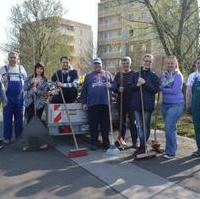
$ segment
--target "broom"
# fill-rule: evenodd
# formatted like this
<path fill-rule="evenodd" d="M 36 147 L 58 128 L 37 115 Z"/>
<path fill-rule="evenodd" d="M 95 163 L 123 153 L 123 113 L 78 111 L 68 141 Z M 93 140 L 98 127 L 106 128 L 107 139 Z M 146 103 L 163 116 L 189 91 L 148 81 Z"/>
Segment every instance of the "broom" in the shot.
<path fill-rule="evenodd" d="M 89 155 L 88 154 L 88 152 L 86 148 L 79 148 L 75 134 L 74 128 L 73 128 L 69 114 L 69 113 L 65 99 L 63 94 L 62 87 L 60 90 L 61 95 L 64 105 L 66 115 L 69 122 L 69 124 L 72 134 L 75 146 L 75 149 L 70 150 L 68 154 L 67 153 L 67 157 L 72 158 L 80 157 L 85 156 Z M 56 71 L 56 75 L 58 82 L 59 80 L 58 75 Z"/>
<path fill-rule="evenodd" d="M 108 85 L 107 69 L 106 71 L 105 69 L 106 75 L 106 86 L 107 96 L 108 104 L 109 118 L 110 130 L 111 140 L 111 144 L 109 148 L 107 149 L 106 154 L 111 155 L 115 155 L 119 154 L 120 150 L 114 145 L 114 136 L 112 122 L 111 104 L 110 99 L 110 93 Z"/>
<path fill-rule="evenodd" d="M 121 135 L 122 135 L 122 121 L 123 117 L 122 119 L 123 113 L 123 91 L 120 91 L 120 110 L 119 114 L 120 112 L 119 119 L 120 124 L 119 127 L 119 134 L 117 140 L 118 144 L 119 144 L 121 149 L 123 150 L 127 145 L 125 141 L 124 140 Z M 123 87 L 123 73 L 120 69 L 120 87 Z"/>
<path fill-rule="evenodd" d="M 140 91 L 141 101 L 142 117 L 143 125 L 144 141 L 145 149 L 145 153 L 140 154 L 136 154 L 135 159 L 136 160 L 142 160 L 154 158 L 156 157 L 156 153 L 153 151 L 149 151 L 147 148 L 146 133 L 145 117 L 144 109 L 144 105 L 143 94 L 142 85 L 140 85 Z M 139 76 L 140 78 L 141 76 L 141 70 Z"/>
<path fill-rule="evenodd" d="M 161 144 L 159 142 L 158 144 L 157 133 L 157 124 L 158 116 L 159 106 L 160 96 L 160 92 L 158 92 L 157 98 L 157 102 L 155 112 L 155 121 L 154 126 L 155 124 L 154 129 L 154 140 L 152 140 L 151 145 L 152 149 L 156 152 L 159 153 L 163 153 L 164 151 L 165 150 L 161 148 Z M 162 73 L 164 62 L 164 58 L 162 55 L 162 60 L 161 71 Z"/>
<path fill-rule="evenodd" d="M 162 144 L 158 143 L 157 134 L 157 124 L 158 116 L 159 104 L 160 96 L 160 92 L 158 92 L 157 101 L 155 113 L 155 121 L 154 126 L 155 124 L 154 129 L 154 140 L 152 140 L 151 146 L 154 151 L 158 153 L 163 153 L 164 151 L 161 147 L 161 145 Z"/>

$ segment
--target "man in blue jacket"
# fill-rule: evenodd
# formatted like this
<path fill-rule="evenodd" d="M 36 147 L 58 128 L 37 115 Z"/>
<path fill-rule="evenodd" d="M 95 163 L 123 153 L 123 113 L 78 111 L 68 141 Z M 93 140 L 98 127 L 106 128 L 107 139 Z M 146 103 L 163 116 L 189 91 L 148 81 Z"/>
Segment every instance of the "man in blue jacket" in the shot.
<path fill-rule="evenodd" d="M 137 130 L 140 141 L 140 145 L 138 149 L 135 153 L 136 154 L 140 154 L 145 152 L 146 144 L 147 143 L 150 136 L 151 122 L 151 116 L 154 110 L 155 102 L 155 94 L 159 91 L 160 83 L 159 77 L 152 71 L 153 57 L 153 55 L 149 54 L 145 54 L 143 58 L 143 64 L 138 72 L 133 76 L 132 87 L 132 93 L 133 91 L 132 100 L 132 104 L 131 106 L 134 111 L 136 122 Z M 144 131 L 143 120 L 145 120 L 145 133 Z M 144 109 L 144 117 L 143 119 L 142 109 Z M 143 103 L 142 105 L 142 101 L 143 99 Z"/>
<path fill-rule="evenodd" d="M 100 128 L 102 136 L 104 150 L 106 150 L 110 147 L 109 136 L 108 137 L 109 129 L 109 115 L 108 102 L 107 89 L 111 87 L 112 77 L 110 73 L 102 69 L 102 62 L 100 58 L 97 58 L 93 60 L 93 71 L 89 72 L 86 76 L 83 85 L 81 93 L 81 101 L 83 105 L 83 109 L 88 111 L 88 117 L 90 130 L 91 140 L 91 150 L 96 150 L 97 148 L 98 134 L 99 134 L 98 129 L 98 125 L 100 125 Z"/>

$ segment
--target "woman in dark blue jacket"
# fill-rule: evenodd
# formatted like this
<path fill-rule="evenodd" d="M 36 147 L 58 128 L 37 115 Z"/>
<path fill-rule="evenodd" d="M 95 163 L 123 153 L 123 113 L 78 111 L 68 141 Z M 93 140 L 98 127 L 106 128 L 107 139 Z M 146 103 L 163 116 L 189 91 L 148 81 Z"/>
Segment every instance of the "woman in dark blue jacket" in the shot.
<path fill-rule="evenodd" d="M 136 122 L 136 124 L 140 141 L 140 146 L 136 152 L 136 154 L 144 153 L 145 151 L 145 144 L 148 140 L 150 135 L 151 116 L 154 109 L 155 103 L 155 94 L 159 91 L 160 83 L 159 77 L 153 72 L 151 71 L 153 60 L 153 55 L 149 54 L 146 54 L 143 58 L 143 64 L 140 71 L 136 73 L 135 74 L 133 78 L 133 84 L 132 89 L 133 93 L 132 102 L 132 107 L 134 111 Z M 142 93 L 144 109 L 144 118 L 143 117 L 142 114 L 141 92 L 141 91 L 142 88 Z M 146 121 L 145 122 L 145 131 L 147 132 L 144 132 L 143 127 L 143 119 Z M 146 138 L 146 142 L 145 141 L 145 136 Z"/>

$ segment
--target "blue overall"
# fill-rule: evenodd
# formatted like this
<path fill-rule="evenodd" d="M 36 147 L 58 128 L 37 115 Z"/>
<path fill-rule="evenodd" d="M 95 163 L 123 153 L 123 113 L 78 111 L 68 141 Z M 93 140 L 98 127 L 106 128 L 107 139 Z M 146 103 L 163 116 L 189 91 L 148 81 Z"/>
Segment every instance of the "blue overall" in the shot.
<path fill-rule="evenodd" d="M 195 131 L 195 135 L 197 147 L 199 152 L 200 152 L 200 80 L 199 82 L 198 78 L 195 78 L 192 88 L 192 105 L 191 103 L 192 114 L 193 122 Z"/>
<path fill-rule="evenodd" d="M 5 65 L 5 69 L 7 74 L 8 83 L 7 81 L 7 88 L 6 92 L 7 100 L 7 104 L 3 109 L 3 125 L 4 129 L 3 134 L 5 140 L 11 140 L 12 138 L 12 130 L 13 130 L 12 126 L 13 114 L 14 116 L 14 127 L 15 137 L 16 139 L 20 136 L 22 132 L 23 122 L 23 104 L 22 79 L 22 75 L 21 70 L 19 65 L 19 81 L 14 81 L 10 80 L 9 67 Z"/>

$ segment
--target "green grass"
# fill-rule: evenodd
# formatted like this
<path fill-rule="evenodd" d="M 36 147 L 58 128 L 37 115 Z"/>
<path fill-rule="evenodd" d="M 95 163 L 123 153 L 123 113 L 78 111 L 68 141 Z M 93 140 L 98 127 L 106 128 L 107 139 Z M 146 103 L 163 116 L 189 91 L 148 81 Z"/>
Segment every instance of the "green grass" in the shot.
<path fill-rule="evenodd" d="M 177 125 L 178 134 L 182 136 L 188 137 L 190 138 L 194 138 L 194 129 L 191 115 L 190 115 L 186 113 L 184 113 L 181 117 Z M 157 129 L 160 130 L 164 130 L 164 124 L 163 120 L 160 109 L 158 112 L 157 120 L 157 124 L 156 124 L 155 123 L 155 114 L 156 114 L 155 110 L 152 116 L 152 128 L 155 128 L 155 124 L 157 127 Z"/>

